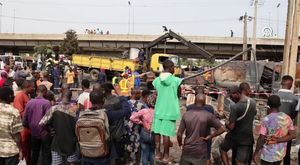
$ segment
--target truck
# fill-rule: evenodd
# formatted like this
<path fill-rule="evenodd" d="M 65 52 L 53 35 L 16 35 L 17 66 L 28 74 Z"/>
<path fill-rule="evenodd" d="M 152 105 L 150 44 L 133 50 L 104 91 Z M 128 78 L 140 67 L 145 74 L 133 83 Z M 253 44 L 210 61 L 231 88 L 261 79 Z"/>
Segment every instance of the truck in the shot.
<path fill-rule="evenodd" d="M 115 72 L 120 72 L 124 71 L 125 67 L 129 67 L 132 71 L 138 68 L 142 68 L 143 72 L 147 72 L 151 70 L 156 73 L 162 72 L 162 64 L 165 60 L 169 59 L 173 61 L 175 65 L 175 76 L 182 76 L 182 70 L 180 66 L 180 60 L 179 56 L 173 54 L 159 53 L 152 53 L 152 48 L 157 45 L 161 43 L 166 43 L 168 39 L 177 39 L 177 40 L 196 52 L 201 56 L 205 58 L 210 60 L 214 60 L 214 56 L 200 47 L 190 41 L 170 30 L 169 31 L 148 44 L 143 48 L 139 49 L 135 48 L 130 49 L 127 56 L 113 57 L 102 56 L 83 54 L 74 54 L 72 57 L 72 64 L 76 65 L 80 68 L 87 72 L 89 72 L 92 79 L 96 80 L 101 68 L 102 69 L 105 69 L 109 78 Z"/>
<path fill-rule="evenodd" d="M 139 68 L 143 67 L 139 62 L 137 59 L 122 58 L 114 57 L 99 56 L 95 55 L 79 54 L 74 54 L 72 57 L 72 64 L 77 65 L 77 66 L 85 71 L 89 72 L 92 79 L 96 80 L 98 75 L 100 71 L 100 69 L 105 69 L 105 70 L 108 75 L 108 77 L 112 77 L 112 75 L 116 72 L 123 72 L 126 66 L 127 67 L 128 67 L 133 71 Z M 169 54 L 164 54 L 156 53 L 151 56 L 150 67 L 151 70 L 157 73 L 162 71 L 162 64 L 165 60 L 169 59 L 173 61 L 175 65 L 175 74 L 178 75 L 181 73 L 179 57 L 175 55 Z"/>

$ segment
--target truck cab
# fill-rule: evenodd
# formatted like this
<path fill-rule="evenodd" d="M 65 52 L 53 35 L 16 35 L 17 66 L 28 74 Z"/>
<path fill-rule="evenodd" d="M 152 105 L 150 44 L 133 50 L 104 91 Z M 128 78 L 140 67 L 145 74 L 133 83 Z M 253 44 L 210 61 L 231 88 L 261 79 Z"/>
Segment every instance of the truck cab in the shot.
<path fill-rule="evenodd" d="M 180 65 L 180 58 L 178 56 L 170 54 L 169 54 L 156 53 L 151 56 L 151 61 L 150 66 L 153 71 L 157 73 L 158 73 L 163 71 L 163 67 L 162 65 L 164 61 L 169 59 L 169 60 L 173 61 L 173 62 L 175 66 L 175 70 L 174 75 L 179 76 L 181 75 L 182 71 Z"/>

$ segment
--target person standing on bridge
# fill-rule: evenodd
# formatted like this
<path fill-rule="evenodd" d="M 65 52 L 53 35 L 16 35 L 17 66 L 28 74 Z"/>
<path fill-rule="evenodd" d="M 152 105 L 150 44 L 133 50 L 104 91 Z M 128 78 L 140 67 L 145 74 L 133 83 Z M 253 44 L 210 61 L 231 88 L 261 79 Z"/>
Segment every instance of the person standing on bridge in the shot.
<path fill-rule="evenodd" d="M 156 148 L 155 159 L 164 163 L 170 163 L 169 154 L 169 150 L 171 145 L 170 137 L 176 135 L 176 122 L 180 117 L 179 102 L 180 86 L 182 81 L 180 78 L 173 76 L 174 70 L 174 63 L 170 60 L 166 60 L 163 64 L 164 73 L 163 71 L 153 82 L 153 86 L 157 91 L 157 101 L 155 107 L 154 115 L 154 119 L 152 125 L 152 129 L 155 134 L 155 142 Z M 163 142 L 164 150 L 162 155 L 160 151 L 161 138 L 163 138 Z"/>

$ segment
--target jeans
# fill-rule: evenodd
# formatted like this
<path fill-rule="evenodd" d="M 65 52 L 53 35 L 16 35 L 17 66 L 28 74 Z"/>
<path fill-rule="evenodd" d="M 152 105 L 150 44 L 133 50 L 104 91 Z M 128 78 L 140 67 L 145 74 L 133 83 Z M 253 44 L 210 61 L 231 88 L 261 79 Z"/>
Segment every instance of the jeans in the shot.
<path fill-rule="evenodd" d="M 4 158 L 5 157 L 0 157 L 0 165 L 18 165 L 19 161 L 19 156 L 17 153 L 17 155 L 10 157 L 6 157 Z"/>
<path fill-rule="evenodd" d="M 147 131 L 143 128 L 141 129 L 140 138 L 141 143 L 142 157 L 142 165 L 148 165 L 150 161 L 150 165 L 154 165 L 154 154 L 155 150 L 154 135 L 151 133 Z"/>
<path fill-rule="evenodd" d="M 31 165 L 37 165 L 38 163 L 40 151 L 41 150 L 42 155 L 41 164 L 44 165 L 50 165 L 51 163 L 51 142 L 52 140 L 51 136 L 49 136 L 43 139 L 39 139 L 32 136 L 31 137 L 31 152 L 32 156 L 31 161 Z"/>
<path fill-rule="evenodd" d="M 54 78 L 54 88 L 59 88 L 60 86 L 60 79 L 58 78 Z"/>

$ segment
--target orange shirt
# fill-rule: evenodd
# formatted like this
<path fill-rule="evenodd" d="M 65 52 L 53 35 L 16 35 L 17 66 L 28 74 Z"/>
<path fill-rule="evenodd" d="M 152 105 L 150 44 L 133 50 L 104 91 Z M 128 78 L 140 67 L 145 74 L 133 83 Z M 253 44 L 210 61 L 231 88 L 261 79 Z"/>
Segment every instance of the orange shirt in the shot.
<path fill-rule="evenodd" d="M 27 94 L 23 91 L 21 91 L 15 96 L 13 104 L 14 108 L 18 109 L 22 118 L 23 118 L 23 115 L 25 108 L 26 105 L 29 100 L 29 98 Z"/>

